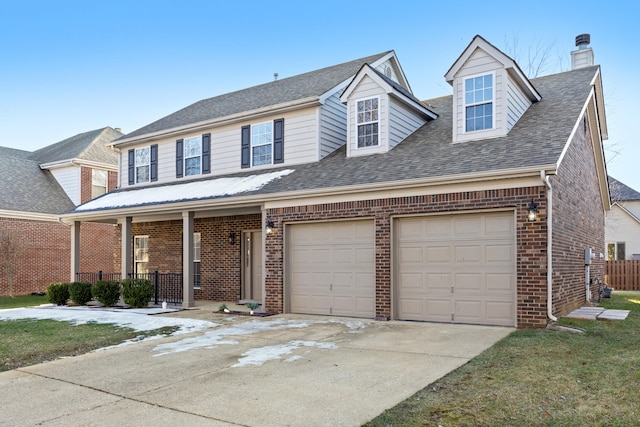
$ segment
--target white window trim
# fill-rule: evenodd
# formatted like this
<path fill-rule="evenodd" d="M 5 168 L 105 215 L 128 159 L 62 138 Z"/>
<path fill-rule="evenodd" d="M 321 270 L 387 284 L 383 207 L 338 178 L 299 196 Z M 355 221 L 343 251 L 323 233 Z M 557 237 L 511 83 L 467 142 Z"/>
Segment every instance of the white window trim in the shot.
<path fill-rule="evenodd" d="M 273 165 L 274 149 L 274 121 L 270 120 L 250 125 L 250 139 L 249 143 L 250 153 L 250 168 L 255 168 L 271 166 Z M 261 126 L 266 124 L 269 124 L 271 127 L 271 142 L 268 144 L 253 145 L 253 131 L 255 127 Z M 271 148 L 271 162 L 258 165 L 254 165 L 254 160 L 253 147 L 260 147 L 265 146 L 270 144 Z"/>
<path fill-rule="evenodd" d="M 148 265 L 149 259 L 148 261 L 149 240 L 149 236 L 147 235 L 138 235 L 134 236 L 134 261 L 135 267 L 133 272 L 138 273 L 138 270 L 137 265 L 140 263 L 146 263 L 148 267 Z M 137 243 L 139 239 L 144 239 L 142 238 L 146 238 L 147 259 L 146 261 L 139 259 L 137 251 L 136 252 L 137 247 Z M 148 273 L 148 268 L 147 271 Z"/>
<path fill-rule="evenodd" d="M 194 244 L 194 248 L 193 252 L 194 256 L 193 262 L 195 263 L 199 263 L 201 268 L 201 252 L 202 246 L 201 233 L 199 232 L 194 232 L 193 234 L 194 238 L 193 240 Z M 194 285 L 194 289 L 201 289 L 202 274 L 200 269 L 200 280 L 198 284 Z M 196 242 L 198 242 L 198 255 L 200 256 L 196 256 Z M 197 241 L 196 239 L 196 234 L 198 237 Z"/>
<path fill-rule="evenodd" d="M 195 176 L 202 175 L 202 135 L 196 135 L 198 136 L 188 137 L 183 139 L 183 174 L 186 178 L 186 176 Z M 187 157 L 187 140 L 198 140 L 200 152 L 199 156 Z M 199 157 L 199 168 L 200 172 L 197 174 L 193 174 L 191 175 L 187 174 L 187 159 L 197 158 L 195 157 Z"/>
<path fill-rule="evenodd" d="M 497 114 L 496 107 L 496 71 L 491 71 L 462 77 L 462 92 L 461 96 L 462 102 L 462 113 L 463 117 L 462 124 L 462 134 L 475 134 L 485 132 L 494 131 L 496 128 L 496 118 Z M 493 86 L 492 87 L 492 100 L 491 102 L 493 107 L 492 120 L 492 124 L 491 128 L 471 131 L 466 131 L 466 116 L 467 106 L 486 104 L 488 102 L 479 103 L 475 103 L 467 105 L 466 100 L 466 81 L 473 78 L 486 76 L 487 75 L 492 75 Z"/>
<path fill-rule="evenodd" d="M 354 107 L 354 131 L 355 137 L 354 146 L 355 150 L 376 150 L 380 148 L 382 144 L 381 141 L 381 116 L 382 118 L 381 109 L 381 97 L 377 95 L 359 98 L 354 100 L 353 109 Z M 378 119 L 375 121 L 373 121 L 362 123 L 363 124 L 378 123 L 378 141 L 376 145 L 358 147 L 358 128 L 361 123 L 358 122 L 358 103 L 364 101 L 372 99 L 377 99 L 378 111 Z"/>
<path fill-rule="evenodd" d="M 93 168 L 91 169 L 92 173 L 92 186 L 91 197 L 92 199 L 101 195 L 106 194 L 109 190 L 109 174 L 107 170 L 101 169 L 97 169 Z M 95 174 L 98 172 L 103 172 L 105 177 L 105 184 L 104 186 L 95 184 Z M 100 195 L 94 195 L 94 187 L 104 188 L 104 192 L 99 194 Z"/>
<path fill-rule="evenodd" d="M 608 261 L 609 249 L 609 245 L 613 245 L 614 249 L 614 256 L 613 260 L 618 260 L 618 245 L 623 244 L 625 249 L 625 258 L 623 259 L 626 259 L 626 241 L 611 241 L 606 243 L 607 253 L 607 259 Z"/>
<path fill-rule="evenodd" d="M 149 183 L 151 179 L 151 146 L 146 146 L 144 147 L 140 147 L 135 149 L 134 154 L 134 161 L 135 165 L 134 166 L 135 184 L 145 183 Z M 149 162 L 145 164 L 138 164 L 138 158 L 137 154 L 139 150 L 143 150 L 147 149 L 149 152 L 148 158 Z M 144 166 L 148 167 L 149 171 L 147 175 L 148 179 L 145 181 L 138 181 L 138 168 Z"/>

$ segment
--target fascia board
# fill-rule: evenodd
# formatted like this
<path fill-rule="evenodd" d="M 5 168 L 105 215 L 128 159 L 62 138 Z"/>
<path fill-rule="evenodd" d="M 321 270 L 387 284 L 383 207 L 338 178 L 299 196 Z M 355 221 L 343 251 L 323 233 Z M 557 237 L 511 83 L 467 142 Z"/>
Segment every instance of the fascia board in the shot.
<path fill-rule="evenodd" d="M 58 222 L 58 215 L 39 213 L 30 212 L 22 211 L 4 210 L 0 210 L 0 218 L 6 218 L 28 220 L 42 221 L 53 222 Z"/>

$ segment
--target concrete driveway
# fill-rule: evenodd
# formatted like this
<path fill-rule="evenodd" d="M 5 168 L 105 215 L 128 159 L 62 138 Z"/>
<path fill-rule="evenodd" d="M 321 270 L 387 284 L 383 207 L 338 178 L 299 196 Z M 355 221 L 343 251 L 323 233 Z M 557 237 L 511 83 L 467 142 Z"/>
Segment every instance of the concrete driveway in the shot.
<path fill-rule="evenodd" d="M 88 426 L 133 425 L 146 426 L 358 426 L 407 398 L 427 385 L 462 365 L 514 330 L 509 328 L 391 321 L 385 322 L 317 316 L 281 315 L 262 318 L 213 314 L 210 310 L 183 311 L 175 316 L 192 316 L 213 321 L 221 325 L 206 331 L 136 343 L 11 371 L 0 374 L 1 425 Z"/>

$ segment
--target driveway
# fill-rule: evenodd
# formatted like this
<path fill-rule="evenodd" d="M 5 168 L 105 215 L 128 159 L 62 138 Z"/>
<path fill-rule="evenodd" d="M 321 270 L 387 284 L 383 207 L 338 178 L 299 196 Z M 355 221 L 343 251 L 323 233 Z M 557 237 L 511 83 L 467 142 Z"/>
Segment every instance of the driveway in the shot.
<path fill-rule="evenodd" d="M 124 425 L 175 426 L 358 426 L 407 398 L 427 385 L 462 365 L 514 330 L 509 328 L 391 321 L 387 322 L 317 316 L 281 315 L 262 318 L 213 314 L 210 310 L 181 311 L 173 316 L 191 316 L 211 321 L 219 325 L 203 331 L 135 343 L 7 372 L 0 374 L 0 385 L 2 405 L 0 425 L 89 426 Z"/>

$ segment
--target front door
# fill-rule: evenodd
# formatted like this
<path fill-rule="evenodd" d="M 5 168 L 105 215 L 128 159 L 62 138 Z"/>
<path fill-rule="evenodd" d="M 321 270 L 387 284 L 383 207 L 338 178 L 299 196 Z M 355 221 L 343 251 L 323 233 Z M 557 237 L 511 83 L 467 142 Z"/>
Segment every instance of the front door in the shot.
<path fill-rule="evenodd" d="M 243 233 L 243 260 L 244 272 L 243 277 L 244 281 L 243 286 L 243 300 L 248 300 L 262 303 L 262 231 L 248 231 Z"/>

